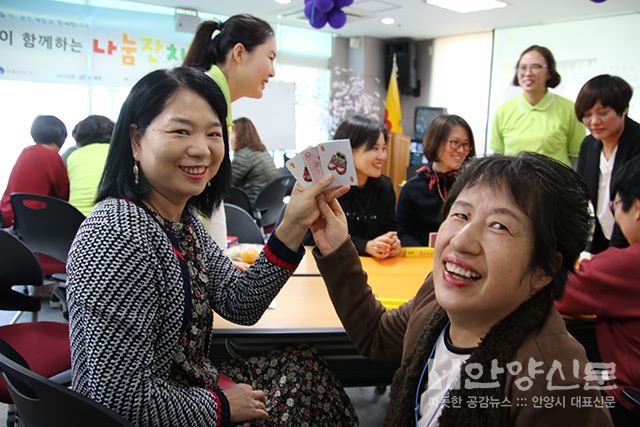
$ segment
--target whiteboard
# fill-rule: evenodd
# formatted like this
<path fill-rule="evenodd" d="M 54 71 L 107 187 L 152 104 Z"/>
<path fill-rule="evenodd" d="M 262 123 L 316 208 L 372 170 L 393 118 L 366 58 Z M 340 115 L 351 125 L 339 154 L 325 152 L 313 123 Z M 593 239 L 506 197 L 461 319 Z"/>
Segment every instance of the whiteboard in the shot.
<path fill-rule="evenodd" d="M 234 119 L 245 117 L 251 120 L 256 127 L 262 141 L 269 150 L 295 149 L 295 83 L 276 81 L 272 81 L 267 84 L 262 98 L 258 99 L 248 98 L 242 98 L 235 101 L 232 105 L 232 114 Z"/>
<path fill-rule="evenodd" d="M 561 84 L 551 91 L 574 101 L 584 83 L 599 74 L 611 74 L 625 79 L 636 91 L 630 102 L 629 117 L 635 120 L 640 120 L 640 57 L 637 53 L 636 43 L 640 38 L 640 15 L 636 14 L 514 28 L 495 31 L 490 103 L 491 125 L 495 111 L 504 102 L 520 92 L 520 88 L 511 85 L 516 61 L 523 50 L 533 44 L 545 46 L 551 50 L 556 60 L 558 70 L 562 79 Z"/>

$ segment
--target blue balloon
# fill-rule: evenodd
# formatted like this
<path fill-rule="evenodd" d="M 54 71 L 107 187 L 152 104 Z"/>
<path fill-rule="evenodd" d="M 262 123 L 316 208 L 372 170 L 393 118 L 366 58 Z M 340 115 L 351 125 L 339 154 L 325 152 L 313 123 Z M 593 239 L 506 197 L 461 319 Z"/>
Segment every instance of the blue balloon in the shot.
<path fill-rule="evenodd" d="M 314 15 L 312 21 L 310 18 L 310 23 L 313 28 L 319 29 L 325 26 L 328 18 L 326 14 L 321 13 L 317 13 Z"/>
<path fill-rule="evenodd" d="M 335 0 L 335 3 L 334 8 L 342 9 L 343 8 L 352 5 L 354 0 Z"/>
<path fill-rule="evenodd" d="M 314 0 L 313 3 L 316 9 L 324 14 L 328 13 L 334 6 L 334 0 Z"/>
<path fill-rule="evenodd" d="M 310 20 L 312 16 L 312 10 L 313 6 L 311 0 L 308 1 L 310 2 L 306 3 L 305 2 L 304 12 L 305 16 Z M 316 13 L 318 13 L 317 11 L 316 9 Z"/>
<path fill-rule="evenodd" d="M 328 14 L 328 22 L 331 27 L 335 29 L 339 29 L 345 25 L 347 18 L 346 13 L 339 9 L 335 8 Z"/>

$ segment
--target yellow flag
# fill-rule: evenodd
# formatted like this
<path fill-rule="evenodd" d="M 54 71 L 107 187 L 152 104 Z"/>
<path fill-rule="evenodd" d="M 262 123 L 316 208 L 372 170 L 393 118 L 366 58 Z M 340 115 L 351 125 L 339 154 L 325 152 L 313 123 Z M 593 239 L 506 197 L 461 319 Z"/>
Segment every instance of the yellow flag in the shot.
<path fill-rule="evenodd" d="M 386 130 L 390 132 L 402 133 L 400 99 L 397 81 L 397 67 L 395 54 L 394 54 L 391 74 L 389 80 L 388 91 L 385 108 L 384 122 Z"/>

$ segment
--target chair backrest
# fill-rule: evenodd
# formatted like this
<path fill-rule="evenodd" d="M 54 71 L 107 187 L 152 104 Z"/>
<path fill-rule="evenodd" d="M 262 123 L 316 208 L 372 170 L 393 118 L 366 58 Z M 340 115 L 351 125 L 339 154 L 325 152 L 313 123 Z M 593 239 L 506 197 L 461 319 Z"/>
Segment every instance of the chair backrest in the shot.
<path fill-rule="evenodd" d="M 12 289 L 13 286 L 22 285 L 40 286 L 43 282 L 43 277 L 41 267 L 33 253 L 18 238 L 3 230 L 0 230 L 0 252 L 2 255 L 2 262 L 0 262 L 0 310 L 10 310 L 35 312 L 40 310 L 40 301 L 39 297 L 31 297 L 20 292 Z"/>
<path fill-rule="evenodd" d="M 292 176 L 286 176 L 277 178 L 261 190 L 256 199 L 255 207 L 261 214 L 261 226 L 266 227 L 271 226 L 275 224 L 278 217 L 284 204 L 283 200 L 289 190 L 295 183 L 295 178 Z"/>
<path fill-rule="evenodd" d="M 234 205 L 224 203 L 228 235 L 237 237 L 239 243 L 249 243 L 264 244 L 264 237 L 260 229 L 249 214 L 239 207 Z"/>
<path fill-rule="evenodd" d="M 113 411 L 105 407 L 30 370 L 11 359 L 14 355 L 7 349 L 8 344 L 0 346 L 0 369 L 4 380 L 18 412 L 21 423 L 24 427 L 39 426 L 85 426 L 89 425 L 93 427 L 104 426 L 128 426 L 129 424 Z"/>
<path fill-rule="evenodd" d="M 224 199 L 225 203 L 231 204 L 239 207 L 246 211 L 249 215 L 253 216 L 253 210 L 249 199 L 245 191 L 238 187 L 233 186 L 228 189 Z"/>
<path fill-rule="evenodd" d="M 52 197 L 23 193 L 15 193 L 10 196 L 14 217 L 14 229 L 19 237 L 33 252 L 50 256 L 62 262 L 66 262 L 70 247 L 80 225 L 85 219 L 84 215 L 74 207 L 63 200 Z"/>

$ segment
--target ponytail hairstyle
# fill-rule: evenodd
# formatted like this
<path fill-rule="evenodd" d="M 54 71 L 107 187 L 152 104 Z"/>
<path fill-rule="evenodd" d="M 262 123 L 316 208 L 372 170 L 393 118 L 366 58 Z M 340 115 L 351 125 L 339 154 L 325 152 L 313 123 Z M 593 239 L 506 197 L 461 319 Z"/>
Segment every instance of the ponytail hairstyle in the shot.
<path fill-rule="evenodd" d="M 251 52 L 254 48 L 262 44 L 270 37 L 275 36 L 272 27 L 265 21 L 250 14 L 239 14 L 231 17 L 223 23 L 212 20 L 202 22 L 198 28 L 184 60 L 183 66 L 197 67 L 207 72 L 212 66 L 224 63 L 228 54 L 236 44 L 241 43 L 247 51 Z"/>

